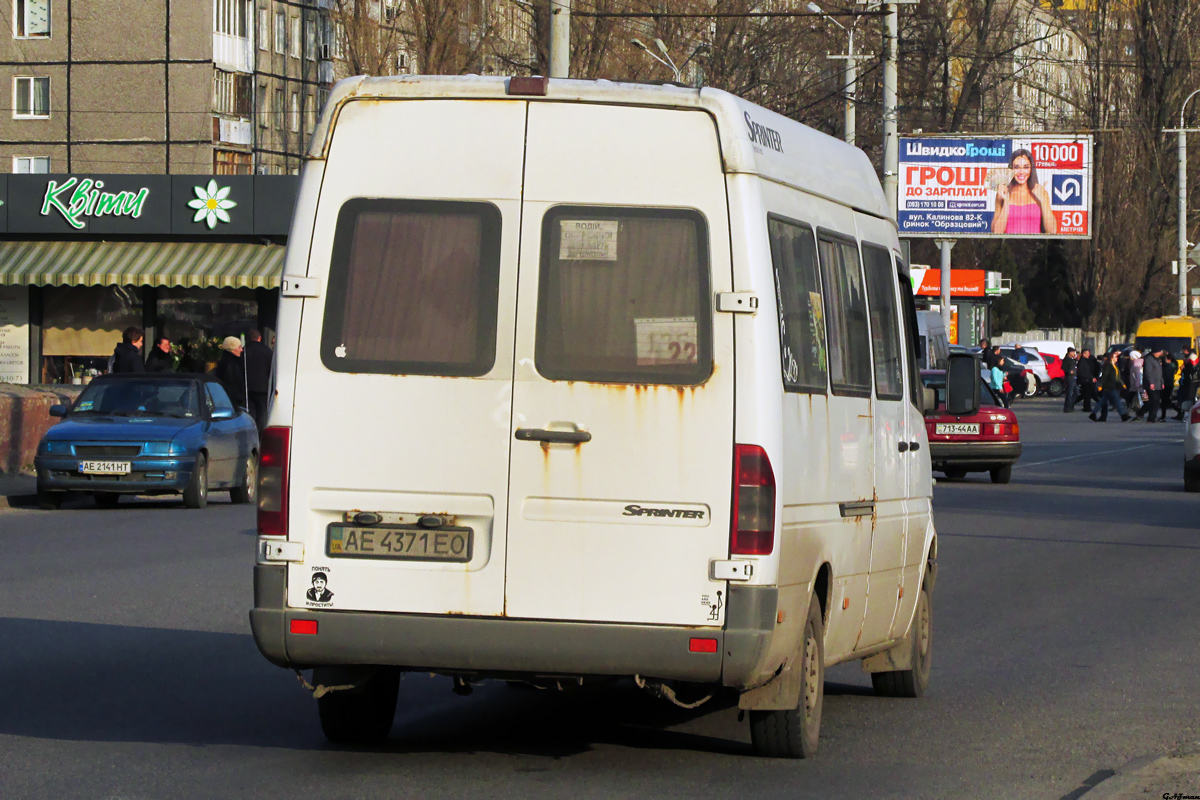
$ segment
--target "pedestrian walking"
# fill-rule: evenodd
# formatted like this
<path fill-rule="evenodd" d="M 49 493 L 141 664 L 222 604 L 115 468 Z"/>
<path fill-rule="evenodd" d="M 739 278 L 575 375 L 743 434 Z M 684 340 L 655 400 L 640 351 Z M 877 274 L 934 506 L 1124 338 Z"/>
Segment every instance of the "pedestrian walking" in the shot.
<path fill-rule="evenodd" d="M 223 352 L 214 371 L 215 375 L 236 407 L 243 409 L 247 409 L 246 370 L 241 339 L 234 336 L 226 336 L 220 346 Z"/>
<path fill-rule="evenodd" d="M 1130 421 L 1131 417 L 1120 394 L 1127 387 L 1121 376 L 1118 364 L 1118 353 L 1111 353 L 1108 358 L 1100 377 L 1099 386 L 1101 394 L 1100 402 L 1089 418 L 1098 422 L 1106 422 L 1109 406 L 1115 408 L 1118 412 L 1122 421 Z"/>
<path fill-rule="evenodd" d="M 1003 357 L 998 357 L 996 363 L 993 364 L 990 371 L 990 380 L 991 386 L 1005 408 L 1011 407 L 1011 401 L 1009 395 L 1005 391 L 1004 387 L 1005 377 L 1005 371 L 1003 367 L 1005 360 Z"/>
<path fill-rule="evenodd" d="M 175 360 L 171 352 L 171 342 L 166 336 L 158 336 L 146 359 L 145 366 L 147 372 L 156 373 L 165 373 L 174 371 Z"/>
<path fill-rule="evenodd" d="M 1074 403 L 1083 402 L 1083 411 L 1089 413 L 1093 411 L 1092 403 L 1099 400 L 1098 387 L 1098 381 L 1100 373 L 1100 364 L 1089 349 L 1084 348 L 1076 368 L 1077 383 L 1079 394 Z"/>
<path fill-rule="evenodd" d="M 1173 409 L 1177 411 L 1182 409 L 1173 401 L 1179 364 L 1169 350 L 1165 351 L 1162 360 L 1163 367 L 1164 387 L 1161 393 L 1161 414 L 1160 421 L 1165 421 L 1169 410 Z"/>
<path fill-rule="evenodd" d="M 1127 388 L 1125 394 L 1126 404 L 1131 411 L 1140 410 L 1142 403 L 1142 396 L 1144 380 L 1143 372 L 1144 358 L 1141 352 L 1135 349 L 1130 351 L 1123 374 Z"/>
<path fill-rule="evenodd" d="M 144 331 L 140 328 L 131 326 L 125 329 L 122 336 L 122 341 L 116 345 L 112 358 L 110 372 L 115 373 L 140 373 L 146 371 L 141 354 L 141 348 L 144 342 Z"/>
<path fill-rule="evenodd" d="M 1183 359 L 1180 367 L 1179 378 L 1179 385 L 1177 393 L 1177 402 L 1179 409 L 1174 419 L 1182 420 L 1184 415 L 1190 408 L 1195 399 L 1197 370 L 1197 355 L 1188 346 L 1183 349 Z"/>
<path fill-rule="evenodd" d="M 247 342 L 245 348 L 246 382 L 249 411 L 261 433 L 265 426 L 269 409 L 269 396 L 272 372 L 273 352 L 262 340 L 262 333 L 254 328 L 247 335 Z"/>
<path fill-rule="evenodd" d="M 1062 367 L 1064 375 L 1065 388 L 1063 413 L 1070 413 L 1074 410 L 1075 398 L 1077 391 L 1077 370 L 1078 360 L 1074 347 L 1069 347 L 1066 354 L 1062 360 Z"/>
<path fill-rule="evenodd" d="M 1143 379 L 1143 385 L 1147 400 L 1144 409 L 1138 411 L 1139 418 L 1144 411 L 1148 423 L 1156 423 L 1158 414 L 1164 379 L 1161 359 L 1162 351 L 1161 347 L 1152 347 L 1149 356 L 1144 358 L 1142 371 Z"/>

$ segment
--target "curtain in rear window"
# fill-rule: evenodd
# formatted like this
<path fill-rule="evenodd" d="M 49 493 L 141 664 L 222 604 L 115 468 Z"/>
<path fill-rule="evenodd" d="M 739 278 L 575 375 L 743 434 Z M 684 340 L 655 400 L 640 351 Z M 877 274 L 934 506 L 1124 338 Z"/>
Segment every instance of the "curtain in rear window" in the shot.
<path fill-rule="evenodd" d="M 540 374 L 548 379 L 693 385 L 705 381 L 712 372 L 711 307 L 706 224 L 698 212 L 687 210 L 580 207 L 555 207 L 545 215 L 543 226 L 535 363 Z"/>
<path fill-rule="evenodd" d="M 500 212 L 488 203 L 355 199 L 343 204 L 335 235 L 320 355 L 325 366 L 333 371 L 458 376 L 481 376 L 489 372 L 495 361 L 497 299 L 499 272 Z"/>

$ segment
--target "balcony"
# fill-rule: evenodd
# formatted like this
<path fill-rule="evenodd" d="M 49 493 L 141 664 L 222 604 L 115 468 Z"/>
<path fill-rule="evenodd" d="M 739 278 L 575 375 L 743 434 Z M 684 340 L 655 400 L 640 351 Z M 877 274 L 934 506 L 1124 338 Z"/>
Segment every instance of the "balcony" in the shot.
<path fill-rule="evenodd" d="M 233 72 L 253 73 L 253 57 L 254 53 L 253 42 L 251 38 L 233 36 L 228 34 L 213 32 L 213 59 L 216 66 L 221 69 Z"/>
<path fill-rule="evenodd" d="M 229 119 L 213 117 L 213 143 L 243 146 L 250 146 L 252 142 L 252 126 L 250 121 L 245 119 Z"/>

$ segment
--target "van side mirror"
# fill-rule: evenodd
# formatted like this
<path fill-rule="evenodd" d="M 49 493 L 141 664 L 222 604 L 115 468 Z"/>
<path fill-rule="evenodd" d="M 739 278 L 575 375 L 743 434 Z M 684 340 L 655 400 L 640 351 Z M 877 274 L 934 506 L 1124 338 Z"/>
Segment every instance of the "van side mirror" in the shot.
<path fill-rule="evenodd" d="M 980 361 L 974 354 L 962 353 L 952 353 L 948 360 L 946 375 L 946 413 L 956 416 L 971 416 L 978 412 L 981 400 L 980 393 Z"/>
<path fill-rule="evenodd" d="M 67 413 L 67 407 L 62 404 L 56 404 L 49 407 L 48 412 L 51 417 L 65 417 Z"/>

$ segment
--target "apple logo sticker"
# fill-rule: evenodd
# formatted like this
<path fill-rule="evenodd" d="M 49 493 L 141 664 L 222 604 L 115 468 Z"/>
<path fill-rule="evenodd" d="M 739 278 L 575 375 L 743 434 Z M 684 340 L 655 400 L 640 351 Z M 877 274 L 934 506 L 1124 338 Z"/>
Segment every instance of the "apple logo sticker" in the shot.
<path fill-rule="evenodd" d="M 341 358 L 346 358 L 346 347 L 343 343 L 335 348 L 335 353 L 336 357 Z"/>

